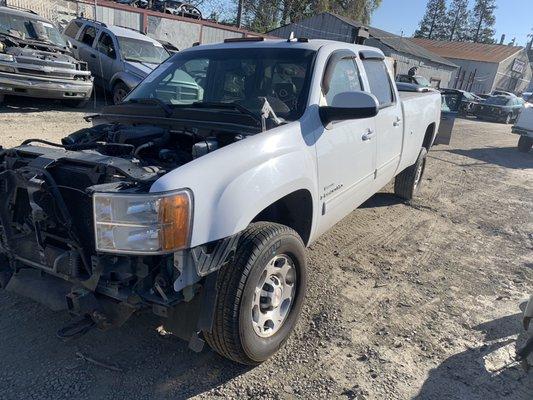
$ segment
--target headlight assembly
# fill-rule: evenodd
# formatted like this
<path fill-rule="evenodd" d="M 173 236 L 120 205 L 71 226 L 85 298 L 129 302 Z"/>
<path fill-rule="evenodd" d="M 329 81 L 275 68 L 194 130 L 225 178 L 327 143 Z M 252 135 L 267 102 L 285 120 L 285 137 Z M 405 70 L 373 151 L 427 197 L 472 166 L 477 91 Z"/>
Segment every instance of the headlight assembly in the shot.
<path fill-rule="evenodd" d="M 14 62 L 14 56 L 10 54 L 0 53 L 0 61 L 9 62 Z"/>
<path fill-rule="evenodd" d="M 174 192 L 150 194 L 95 193 L 93 197 L 93 211 L 94 217 L 96 250 L 102 252 L 129 254 L 160 254 L 171 253 L 186 248 L 189 243 L 192 219 L 192 195 L 187 189 Z"/>

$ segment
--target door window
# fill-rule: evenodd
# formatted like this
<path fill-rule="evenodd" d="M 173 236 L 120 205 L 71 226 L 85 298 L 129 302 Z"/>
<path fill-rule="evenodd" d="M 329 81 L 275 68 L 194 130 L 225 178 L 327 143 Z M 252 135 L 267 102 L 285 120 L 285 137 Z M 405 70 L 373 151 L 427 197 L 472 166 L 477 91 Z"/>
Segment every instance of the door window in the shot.
<path fill-rule="evenodd" d="M 353 59 L 347 58 L 338 61 L 331 76 L 328 93 L 325 93 L 326 101 L 328 105 L 331 105 L 335 96 L 343 92 L 362 91 L 361 79 L 359 71 Z"/>
<path fill-rule="evenodd" d="M 97 49 L 99 52 L 111 58 L 116 58 L 116 53 L 115 48 L 112 37 L 108 34 L 104 32 L 103 32 L 98 40 Z"/>
<path fill-rule="evenodd" d="M 83 22 L 75 20 L 73 20 L 67 27 L 64 32 L 65 35 L 71 38 L 75 39 L 77 34 L 79 30 L 83 24 Z"/>
<path fill-rule="evenodd" d="M 380 60 L 370 59 L 362 61 L 367 75 L 370 87 L 370 92 L 377 97 L 380 107 L 383 107 L 394 103 L 394 96 L 390 78 L 384 62 Z"/>
<path fill-rule="evenodd" d="M 84 29 L 81 36 L 81 42 L 91 47 L 92 47 L 93 44 L 96 37 L 96 28 L 93 26 L 87 25 Z"/>

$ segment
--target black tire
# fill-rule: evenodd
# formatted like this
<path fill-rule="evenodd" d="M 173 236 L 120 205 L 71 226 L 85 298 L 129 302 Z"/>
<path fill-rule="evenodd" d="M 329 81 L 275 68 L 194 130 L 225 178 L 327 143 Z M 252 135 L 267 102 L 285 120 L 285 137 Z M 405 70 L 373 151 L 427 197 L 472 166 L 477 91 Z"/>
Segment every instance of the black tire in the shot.
<path fill-rule="evenodd" d="M 305 255 L 305 247 L 299 235 L 289 227 L 275 223 L 259 222 L 250 225 L 244 232 L 239 241 L 233 262 L 223 266 L 219 273 L 217 284 L 218 296 L 215 311 L 212 332 L 204 332 L 204 337 L 211 348 L 224 357 L 244 365 L 258 365 L 274 354 L 286 341 L 296 325 L 304 300 L 307 282 Z M 260 337 L 254 330 L 252 319 L 252 308 L 257 285 L 263 274 L 266 265 L 277 255 L 289 256 L 296 271 L 294 299 L 283 322 L 277 331 L 269 337 Z"/>
<path fill-rule="evenodd" d="M 533 139 L 530 138 L 526 136 L 520 136 L 518 143 L 518 149 L 520 152 L 527 153 L 531 150 L 533 143 Z"/>
<path fill-rule="evenodd" d="M 417 159 L 416 163 L 406 169 L 395 177 L 394 193 L 401 198 L 408 200 L 413 199 L 420 189 L 425 168 L 427 155 L 427 149 L 422 148 Z"/>
<path fill-rule="evenodd" d="M 130 91 L 130 89 L 122 82 L 118 82 L 114 85 L 112 95 L 113 102 L 115 105 L 120 104 Z"/>

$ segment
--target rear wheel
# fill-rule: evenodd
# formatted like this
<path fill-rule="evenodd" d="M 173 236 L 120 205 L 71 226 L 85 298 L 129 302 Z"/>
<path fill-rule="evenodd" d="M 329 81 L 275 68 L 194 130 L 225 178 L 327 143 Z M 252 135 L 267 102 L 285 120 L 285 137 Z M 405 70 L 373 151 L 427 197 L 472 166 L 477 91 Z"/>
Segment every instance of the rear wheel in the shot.
<path fill-rule="evenodd" d="M 411 200 L 419 191 L 425 169 L 427 154 L 427 149 L 422 148 L 416 163 L 406 169 L 396 176 L 395 180 L 394 191 L 396 195 L 406 200 Z"/>
<path fill-rule="evenodd" d="M 533 143 L 533 139 L 530 138 L 526 136 L 520 136 L 518 143 L 518 150 L 521 152 L 527 153 L 531 150 Z"/>
<path fill-rule="evenodd" d="M 307 281 L 304 244 L 295 231 L 283 225 L 261 222 L 251 225 L 243 234 L 239 242 L 233 263 L 223 266 L 219 273 L 217 285 L 218 295 L 212 331 L 203 333 L 207 342 L 217 352 L 227 358 L 242 364 L 257 365 L 269 358 L 285 343 L 296 325 L 304 299 Z"/>
<path fill-rule="evenodd" d="M 113 88 L 113 103 L 116 105 L 121 103 L 128 94 L 129 94 L 130 90 L 124 83 L 120 82 L 117 82 Z"/>

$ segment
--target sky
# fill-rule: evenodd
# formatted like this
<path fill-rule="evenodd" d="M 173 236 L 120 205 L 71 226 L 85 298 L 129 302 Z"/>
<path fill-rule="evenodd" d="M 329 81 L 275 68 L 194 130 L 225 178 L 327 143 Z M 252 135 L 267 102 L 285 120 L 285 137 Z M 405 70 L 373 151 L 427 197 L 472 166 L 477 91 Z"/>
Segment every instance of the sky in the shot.
<path fill-rule="evenodd" d="M 427 0 L 382 0 L 382 4 L 372 17 L 371 24 L 373 26 L 399 35 L 403 32 L 404 36 L 412 36 L 417 27 L 419 22 L 425 11 Z M 502 34 L 506 34 L 505 44 L 509 43 L 515 36 L 517 40 L 516 45 L 526 46 L 528 40 L 527 35 L 533 33 L 533 0 L 497 0 L 496 21 L 496 36 L 498 43 Z M 469 0 L 472 5 L 474 0 Z"/>
<path fill-rule="evenodd" d="M 371 25 L 378 28 L 400 35 L 403 31 L 404 36 L 412 36 L 417 28 L 419 22 L 425 11 L 427 0 L 382 0 L 382 4 L 375 13 L 372 18 Z M 517 42 L 515 44 L 525 46 L 528 40 L 527 35 L 533 32 L 533 0 L 497 0 L 496 21 L 496 36 L 498 43 L 502 34 L 506 33 L 506 45 L 516 36 Z M 228 4 L 232 0 L 208 0 L 202 9 L 205 15 L 209 15 L 211 11 L 223 5 L 221 8 L 226 8 Z M 475 0 L 469 0 L 472 5 Z"/>

